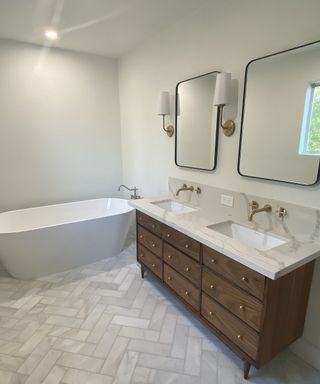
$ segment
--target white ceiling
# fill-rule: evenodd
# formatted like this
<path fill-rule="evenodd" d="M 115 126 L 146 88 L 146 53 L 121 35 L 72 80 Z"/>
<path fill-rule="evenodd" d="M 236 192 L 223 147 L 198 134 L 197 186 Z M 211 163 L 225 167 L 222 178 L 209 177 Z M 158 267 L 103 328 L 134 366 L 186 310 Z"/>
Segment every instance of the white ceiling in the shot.
<path fill-rule="evenodd" d="M 48 26 L 53 26 L 60 32 L 61 38 L 53 45 L 62 48 L 114 57 L 118 57 L 129 51 L 152 35 L 202 6 L 210 0 L 0 0 L 0 37 L 38 44 L 45 44 L 44 31 Z"/>

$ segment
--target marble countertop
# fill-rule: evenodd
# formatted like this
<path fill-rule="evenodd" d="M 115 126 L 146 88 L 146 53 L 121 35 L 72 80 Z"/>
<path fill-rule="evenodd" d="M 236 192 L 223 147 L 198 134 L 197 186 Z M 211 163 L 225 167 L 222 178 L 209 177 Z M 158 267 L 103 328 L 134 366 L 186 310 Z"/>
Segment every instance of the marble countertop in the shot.
<path fill-rule="evenodd" d="M 163 201 L 173 198 L 170 196 L 161 196 L 163 197 L 135 200 L 131 200 L 130 205 L 142 212 L 167 225 L 216 250 L 271 279 L 276 279 L 320 256 L 320 242 L 316 240 L 287 238 L 288 242 L 277 247 L 264 251 L 258 250 L 230 237 L 206 227 L 208 226 L 228 220 L 232 220 L 229 215 L 217 214 L 208 213 L 206 209 L 188 204 L 185 206 L 190 206 L 196 210 L 188 213 L 174 213 L 161 208 L 153 203 Z M 260 229 L 254 223 L 244 222 L 237 222 L 240 224 L 258 231 Z M 264 230 L 263 233 L 268 233 L 268 230 Z"/>

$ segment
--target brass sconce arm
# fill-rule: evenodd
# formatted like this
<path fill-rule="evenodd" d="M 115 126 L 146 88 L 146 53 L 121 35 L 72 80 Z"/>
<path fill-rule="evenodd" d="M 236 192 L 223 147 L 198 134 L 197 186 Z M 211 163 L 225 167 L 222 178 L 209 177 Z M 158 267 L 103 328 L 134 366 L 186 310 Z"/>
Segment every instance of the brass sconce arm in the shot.
<path fill-rule="evenodd" d="M 227 121 L 223 122 L 223 114 L 225 105 L 220 105 L 219 108 L 219 124 L 223 130 L 223 131 L 226 136 L 230 136 L 234 133 L 236 125 L 234 121 L 235 120 L 225 120 Z"/>
<path fill-rule="evenodd" d="M 165 123 L 165 116 L 167 115 L 162 115 L 163 119 L 163 130 L 167 133 L 168 137 L 172 137 L 174 133 L 174 129 L 173 125 L 168 125 L 166 128 Z"/>

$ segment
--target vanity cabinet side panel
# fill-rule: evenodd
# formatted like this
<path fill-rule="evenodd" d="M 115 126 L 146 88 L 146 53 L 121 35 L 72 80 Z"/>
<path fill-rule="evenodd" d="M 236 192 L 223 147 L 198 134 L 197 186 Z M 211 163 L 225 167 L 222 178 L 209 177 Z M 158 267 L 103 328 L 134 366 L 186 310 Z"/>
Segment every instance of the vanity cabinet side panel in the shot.
<path fill-rule="evenodd" d="M 266 279 L 266 286 L 264 302 L 264 310 L 263 329 L 260 341 L 258 360 L 258 367 L 266 363 L 297 339 L 302 336 L 312 278 L 315 262 L 313 261 L 276 280 Z"/>

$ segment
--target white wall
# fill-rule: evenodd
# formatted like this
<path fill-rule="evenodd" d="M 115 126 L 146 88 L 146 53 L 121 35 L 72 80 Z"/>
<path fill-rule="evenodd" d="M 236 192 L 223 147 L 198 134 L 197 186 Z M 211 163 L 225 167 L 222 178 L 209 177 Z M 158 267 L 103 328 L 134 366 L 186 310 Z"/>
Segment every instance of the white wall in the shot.
<path fill-rule="evenodd" d="M 122 182 L 121 147 L 117 63 L 113 60 L 91 55 L 86 55 L 60 50 L 47 50 L 32 45 L 0 40 L 0 195 L 0 211 L 52 203 L 115 195 L 117 186 Z"/>
<path fill-rule="evenodd" d="M 230 71 L 239 82 L 239 107 L 240 109 L 245 66 L 252 59 L 283 49 L 319 39 L 319 22 L 320 2 L 316 0 L 272 0 L 266 1 L 244 0 L 216 0 L 206 7 L 167 29 L 131 53 L 122 58 L 120 62 L 120 94 L 124 182 L 137 185 L 144 196 L 157 195 L 167 192 L 167 177 L 171 176 L 184 179 L 191 179 L 197 182 L 250 193 L 299 204 L 320 208 L 320 185 L 312 187 L 302 187 L 244 178 L 237 174 L 240 113 L 237 117 L 237 131 L 230 139 L 220 134 L 218 152 L 218 166 L 215 172 L 205 172 L 186 170 L 176 167 L 174 163 L 174 140 L 167 137 L 162 130 L 160 117 L 155 113 L 159 91 L 166 89 L 174 93 L 175 84 L 179 81 L 204 73 L 216 70 Z M 304 337 L 295 348 L 301 355 L 320 369 L 320 342 L 318 328 L 320 317 L 319 297 L 320 293 L 320 269 L 318 263 L 312 288 Z"/>

